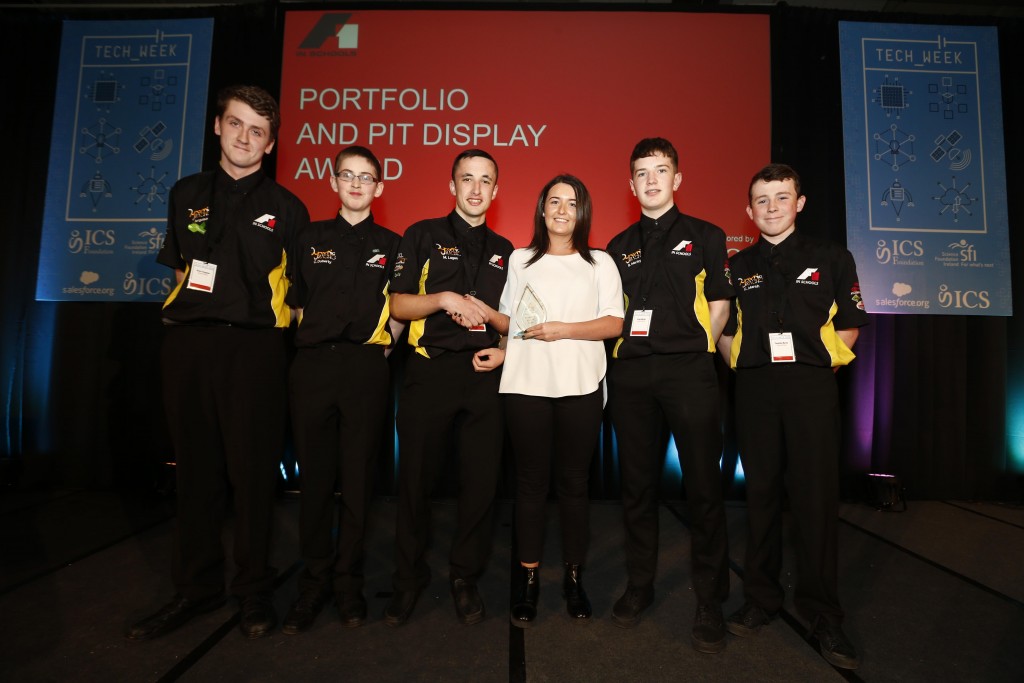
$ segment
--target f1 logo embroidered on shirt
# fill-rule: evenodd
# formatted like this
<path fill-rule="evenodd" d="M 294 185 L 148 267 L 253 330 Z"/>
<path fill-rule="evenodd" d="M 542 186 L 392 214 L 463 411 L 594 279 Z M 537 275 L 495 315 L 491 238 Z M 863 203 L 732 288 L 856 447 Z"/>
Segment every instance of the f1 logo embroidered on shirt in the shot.
<path fill-rule="evenodd" d="M 818 268 L 807 268 L 797 277 L 797 281 L 801 281 L 808 284 L 813 283 L 818 283 L 820 277 Z"/>
<path fill-rule="evenodd" d="M 253 225 L 272 232 L 274 230 L 276 222 L 276 217 L 269 214 L 264 214 L 253 221 Z"/>

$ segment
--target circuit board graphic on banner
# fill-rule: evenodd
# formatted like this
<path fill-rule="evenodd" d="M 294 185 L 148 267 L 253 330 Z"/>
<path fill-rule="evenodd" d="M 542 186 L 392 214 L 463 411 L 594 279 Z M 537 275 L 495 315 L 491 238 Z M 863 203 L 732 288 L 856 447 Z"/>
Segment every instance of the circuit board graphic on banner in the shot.
<path fill-rule="evenodd" d="M 840 22 L 847 187 L 848 244 L 857 261 L 866 309 L 875 313 L 916 313 L 974 315 L 1012 315 L 1005 173 L 997 35 L 992 27 L 892 25 Z"/>
<path fill-rule="evenodd" d="M 168 193 L 177 179 L 201 169 L 212 20 L 127 22 L 64 22 L 36 296 L 38 300 L 162 301 L 172 287 L 174 275 L 154 261 L 165 235 Z"/>

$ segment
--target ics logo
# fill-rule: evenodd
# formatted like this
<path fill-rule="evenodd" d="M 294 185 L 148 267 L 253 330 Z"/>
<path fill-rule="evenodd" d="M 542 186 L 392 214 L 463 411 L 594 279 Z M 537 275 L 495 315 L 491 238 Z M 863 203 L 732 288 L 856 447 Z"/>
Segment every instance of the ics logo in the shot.
<path fill-rule="evenodd" d="M 972 309 L 987 309 L 991 305 L 989 292 L 986 290 L 955 290 L 950 288 L 945 283 L 939 286 L 938 295 L 938 303 L 943 308 Z"/>
<path fill-rule="evenodd" d="M 171 291 L 171 279 L 168 277 L 148 277 L 138 276 L 131 272 L 126 272 L 123 280 L 122 289 L 124 294 L 132 296 L 142 296 L 157 297 L 166 296 Z"/>
<path fill-rule="evenodd" d="M 879 264 L 924 265 L 919 261 L 914 260 L 924 255 L 924 248 L 922 240 L 878 240 L 876 247 L 876 259 Z"/>
<path fill-rule="evenodd" d="M 68 252 L 74 254 L 86 253 L 91 254 L 109 254 L 113 253 L 112 247 L 117 243 L 114 229 L 90 229 L 80 230 L 76 229 L 71 231 L 67 242 Z"/>

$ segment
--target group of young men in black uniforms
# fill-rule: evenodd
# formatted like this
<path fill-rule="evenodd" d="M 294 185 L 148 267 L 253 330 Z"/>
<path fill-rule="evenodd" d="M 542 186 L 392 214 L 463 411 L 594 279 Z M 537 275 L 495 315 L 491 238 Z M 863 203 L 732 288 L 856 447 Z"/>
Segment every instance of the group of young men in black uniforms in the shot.
<path fill-rule="evenodd" d="M 178 283 L 162 307 L 166 333 L 161 357 L 166 409 L 177 459 L 178 513 L 173 560 L 174 600 L 128 629 L 132 641 L 157 637 L 225 603 L 224 556 L 220 535 L 231 487 L 235 510 L 234 575 L 228 591 L 240 601 L 240 631 L 250 639 L 268 635 L 277 625 L 268 550 L 276 471 L 283 447 L 288 396 L 302 483 L 300 539 L 304 563 L 297 598 L 282 624 L 285 634 L 305 631 L 332 597 L 344 626 L 360 626 L 368 615 L 363 590 L 364 539 L 373 468 L 386 420 L 389 369 L 386 356 L 408 320 L 409 357 L 397 415 L 400 457 L 394 592 L 384 612 L 384 623 L 397 627 L 409 619 L 431 573 L 424 559 L 430 532 L 429 497 L 453 443 L 459 467 L 458 520 L 448 564 L 455 614 L 465 625 L 482 621 L 486 610 L 476 584 L 488 561 L 504 431 L 494 350 L 509 330 L 497 310 L 513 245 L 489 227 L 485 218 L 498 189 L 498 163 L 483 150 L 464 150 L 453 162 L 450 187 L 456 206 L 447 216 L 414 223 L 402 237 L 376 224 L 369 206 L 384 190 L 380 161 L 365 147 L 348 147 L 337 155 L 331 184 L 342 205 L 336 218 L 312 223 L 302 202 L 262 173 L 262 158 L 273 150 L 279 125 L 278 104 L 260 87 L 237 86 L 221 91 L 214 127 L 222 148 L 219 169 L 181 179 L 171 193 L 166 241 L 157 260 L 176 270 Z M 699 652 L 720 652 L 727 633 L 753 636 L 781 610 L 781 517 L 785 482 L 800 537 L 795 601 L 830 664 L 856 669 L 857 653 L 843 633 L 836 585 L 839 417 L 834 371 L 851 360 L 858 327 L 867 323 L 850 252 L 795 233 L 795 218 L 805 203 L 797 173 L 787 166 L 769 165 L 751 180 L 747 212 L 762 234 L 758 243 L 728 260 L 722 229 L 678 211 L 673 197 L 682 180 L 675 148 L 661 137 L 639 142 L 630 158 L 630 183 L 642 216 L 607 245 L 622 278 L 627 313 L 608 374 L 610 411 L 621 463 L 628 583 L 610 614 L 615 625 L 633 628 L 653 601 L 658 552 L 658 483 L 663 463 L 665 426 L 675 438 L 684 476 L 692 536 L 692 581 L 698 602 L 690 641 Z M 726 619 L 721 608 L 729 594 L 728 549 L 720 464 L 722 441 L 716 347 L 736 372 L 737 421 L 748 496 L 749 537 L 745 566 L 743 607 Z M 295 356 L 289 370 L 282 331 L 298 318 Z M 333 535 L 336 485 L 341 491 L 337 539 Z"/>

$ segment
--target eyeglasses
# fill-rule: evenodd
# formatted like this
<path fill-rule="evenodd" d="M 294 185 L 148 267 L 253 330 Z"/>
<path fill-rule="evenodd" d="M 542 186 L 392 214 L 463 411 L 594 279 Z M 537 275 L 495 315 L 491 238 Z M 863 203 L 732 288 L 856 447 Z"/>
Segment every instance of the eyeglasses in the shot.
<path fill-rule="evenodd" d="M 336 174 L 337 177 L 346 182 L 350 182 L 357 178 L 359 179 L 360 183 L 365 184 L 377 183 L 377 179 L 369 173 L 355 174 L 348 170 L 344 170 Z"/>

